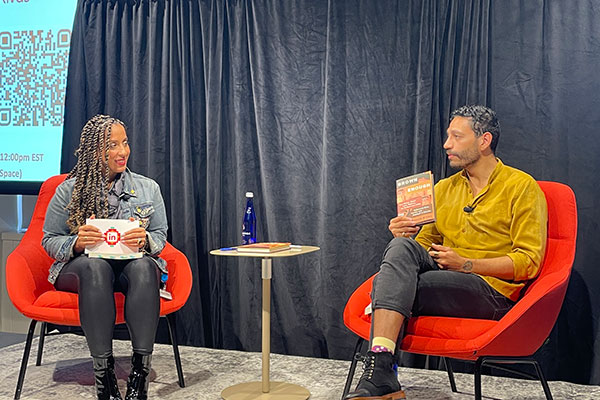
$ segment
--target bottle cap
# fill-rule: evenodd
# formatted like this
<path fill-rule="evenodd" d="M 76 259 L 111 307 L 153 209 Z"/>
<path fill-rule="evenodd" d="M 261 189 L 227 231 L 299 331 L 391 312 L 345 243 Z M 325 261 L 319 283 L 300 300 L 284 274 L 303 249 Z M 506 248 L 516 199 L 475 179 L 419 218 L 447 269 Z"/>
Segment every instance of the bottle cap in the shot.
<path fill-rule="evenodd" d="M 246 192 L 246 197 L 249 198 L 253 198 L 253 192 Z"/>

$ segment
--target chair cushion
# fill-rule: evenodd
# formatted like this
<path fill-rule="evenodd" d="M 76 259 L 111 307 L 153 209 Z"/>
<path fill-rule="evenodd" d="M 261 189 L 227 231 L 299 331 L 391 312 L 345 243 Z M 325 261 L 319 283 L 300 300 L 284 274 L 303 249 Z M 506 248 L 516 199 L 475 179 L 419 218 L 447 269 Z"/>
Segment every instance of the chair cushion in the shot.
<path fill-rule="evenodd" d="M 35 300 L 34 305 L 39 307 L 58 308 L 63 308 L 78 309 L 78 298 L 77 294 L 60 291 L 49 291 L 45 292 L 41 295 Z"/>
<path fill-rule="evenodd" d="M 498 321 L 481 319 L 475 319 L 444 317 L 423 316 L 410 319 L 407 328 L 407 334 L 415 334 L 417 331 L 419 336 L 434 338 L 467 340 L 476 338 L 487 332 L 498 324 Z"/>
<path fill-rule="evenodd" d="M 422 316 L 409 319 L 406 334 L 414 334 L 418 332 L 418 335 L 423 337 L 449 339 L 457 338 L 467 340 L 475 338 L 488 331 L 498 324 L 498 321 L 481 319 L 473 319 L 448 317 L 426 316 Z M 358 318 L 370 324 L 372 316 L 363 314 Z"/>
<path fill-rule="evenodd" d="M 70 309 L 74 309 L 78 310 L 78 298 L 77 294 L 63 291 L 54 290 L 45 292 L 36 299 L 33 306 L 40 307 L 53 308 Z M 116 308 L 121 308 L 124 303 L 124 296 L 120 293 L 115 293 Z"/>
<path fill-rule="evenodd" d="M 418 331 L 418 336 L 432 338 L 469 340 L 480 336 L 491 329 L 498 324 L 498 321 L 481 319 L 475 319 L 447 317 L 427 316 L 422 316 L 409 319 L 406 334 L 416 334 Z M 359 318 L 370 325 L 371 321 L 371 315 L 366 315 L 362 314 Z"/>

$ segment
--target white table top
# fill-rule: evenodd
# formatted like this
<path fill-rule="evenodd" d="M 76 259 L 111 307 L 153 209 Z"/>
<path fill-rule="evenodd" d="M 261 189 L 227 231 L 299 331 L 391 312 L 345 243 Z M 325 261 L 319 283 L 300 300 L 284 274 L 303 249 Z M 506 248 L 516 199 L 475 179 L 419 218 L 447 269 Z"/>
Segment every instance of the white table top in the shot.
<path fill-rule="evenodd" d="M 246 257 L 266 258 L 287 257 L 310 253 L 321 249 L 317 246 L 311 246 L 303 245 L 298 248 L 294 248 L 287 250 L 279 251 L 271 253 L 247 252 L 240 251 L 234 250 L 225 250 L 217 249 L 210 251 L 211 255 L 223 256 Z"/>

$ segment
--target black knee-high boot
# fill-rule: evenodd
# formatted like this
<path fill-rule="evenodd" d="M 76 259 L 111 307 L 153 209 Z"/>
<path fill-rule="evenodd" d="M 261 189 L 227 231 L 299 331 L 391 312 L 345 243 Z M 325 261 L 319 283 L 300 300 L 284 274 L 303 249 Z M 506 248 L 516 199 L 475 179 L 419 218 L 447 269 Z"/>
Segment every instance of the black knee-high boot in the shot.
<path fill-rule="evenodd" d="M 131 367 L 131 371 L 127 383 L 127 391 L 125 400 L 147 400 L 147 395 L 149 380 L 149 375 L 151 368 L 151 363 L 152 355 L 144 355 L 134 352 L 132 356 Z"/>
<path fill-rule="evenodd" d="M 122 400 L 122 398 L 118 388 L 117 381 L 114 370 L 114 359 L 112 355 L 107 358 L 101 358 L 93 357 L 93 364 L 98 400 Z"/>

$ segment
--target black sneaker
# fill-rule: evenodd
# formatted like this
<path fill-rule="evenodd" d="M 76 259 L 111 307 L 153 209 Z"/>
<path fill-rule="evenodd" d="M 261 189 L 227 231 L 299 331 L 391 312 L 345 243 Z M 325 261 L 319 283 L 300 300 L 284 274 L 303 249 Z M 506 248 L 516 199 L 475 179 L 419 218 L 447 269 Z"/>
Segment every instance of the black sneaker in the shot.
<path fill-rule="evenodd" d="M 397 400 L 406 398 L 404 393 L 401 389 L 394 367 L 396 360 L 393 354 L 389 352 L 383 352 L 375 353 L 368 350 L 366 356 L 362 357 L 363 365 L 363 373 L 355 390 L 346 395 L 344 400 Z"/>

